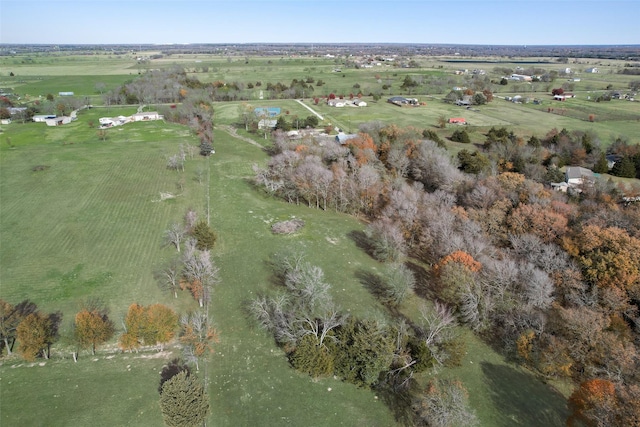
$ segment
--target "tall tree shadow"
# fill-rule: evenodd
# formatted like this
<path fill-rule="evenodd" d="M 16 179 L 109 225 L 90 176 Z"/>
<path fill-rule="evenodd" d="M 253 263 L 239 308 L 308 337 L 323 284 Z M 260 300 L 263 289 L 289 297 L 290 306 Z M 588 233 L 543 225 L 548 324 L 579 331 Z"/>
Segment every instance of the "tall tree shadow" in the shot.
<path fill-rule="evenodd" d="M 363 231 L 353 230 L 346 235 L 355 243 L 358 248 L 362 250 L 366 253 L 371 257 L 375 259 L 373 255 L 373 246 L 371 240 Z"/>
<path fill-rule="evenodd" d="M 413 272 L 416 281 L 416 285 L 414 292 L 420 297 L 427 300 L 433 300 L 437 298 L 437 290 L 434 286 L 434 281 L 431 273 L 422 266 L 414 262 L 409 261 L 404 264 Z"/>
<path fill-rule="evenodd" d="M 541 427 L 564 426 L 569 413 L 566 404 L 566 400 L 561 394 L 532 375 L 518 370 L 506 365 L 498 365 L 485 362 L 481 364 L 489 394 L 499 412 L 499 417 L 493 421 L 492 426 L 522 426 Z"/>

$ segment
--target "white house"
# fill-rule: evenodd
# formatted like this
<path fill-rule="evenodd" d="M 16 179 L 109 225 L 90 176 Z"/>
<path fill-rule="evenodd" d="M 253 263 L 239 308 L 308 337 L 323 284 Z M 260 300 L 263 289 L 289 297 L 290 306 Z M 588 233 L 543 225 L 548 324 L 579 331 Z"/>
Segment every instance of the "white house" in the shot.
<path fill-rule="evenodd" d="M 141 113 L 136 113 L 131 116 L 132 121 L 145 121 L 158 120 L 162 119 L 162 116 L 157 112 L 139 112 Z"/>
<path fill-rule="evenodd" d="M 346 105 L 344 99 L 340 99 L 336 98 L 335 99 L 331 99 L 327 101 L 327 103 L 329 106 L 338 107 L 343 107 Z"/>
<path fill-rule="evenodd" d="M 342 132 L 339 132 L 335 137 L 335 141 L 342 145 L 346 144 L 348 140 L 355 138 L 359 135 L 355 134 L 346 134 Z"/>
<path fill-rule="evenodd" d="M 54 115 L 34 115 L 32 118 L 33 122 L 46 122 L 47 119 L 55 119 L 56 116 Z"/>
<path fill-rule="evenodd" d="M 510 77 L 510 80 L 519 81 L 523 81 L 530 82 L 532 81 L 532 77 L 527 75 L 516 74 L 512 74 Z"/>
<path fill-rule="evenodd" d="M 56 117 L 52 119 L 46 119 L 45 122 L 48 126 L 58 126 L 71 123 L 72 119 L 68 116 L 63 116 L 59 117 Z"/>
<path fill-rule="evenodd" d="M 258 123 L 258 128 L 260 129 L 271 128 L 271 129 L 275 128 L 277 124 L 277 120 L 271 119 L 261 119 Z"/>
<path fill-rule="evenodd" d="M 592 67 L 594 68 L 589 68 L 584 71 L 587 73 L 599 73 L 599 71 L 597 67 Z"/>
<path fill-rule="evenodd" d="M 565 182 L 562 182 L 558 183 L 552 183 L 550 184 L 552 188 L 556 191 L 564 192 L 565 194 L 568 190 L 569 186 L 570 185 Z"/>

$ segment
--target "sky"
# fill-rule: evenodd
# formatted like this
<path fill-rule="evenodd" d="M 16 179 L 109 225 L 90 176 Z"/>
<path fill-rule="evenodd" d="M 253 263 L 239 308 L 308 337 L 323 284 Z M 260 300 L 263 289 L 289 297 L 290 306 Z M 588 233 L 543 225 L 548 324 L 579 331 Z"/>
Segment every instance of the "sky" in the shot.
<path fill-rule="evenodd" d="M 494 1 L 470 0 L 344 0 L 340 1 L 292 0 L 229 1 L 223 0 L 138 0 L 120 1 L 76 0 L 72 1 L 0 0 L 0 44 L 177 44 L 200 43 L 399 43 L 509 45 L 621 45 L 640 44 L 640 0 L 611 1 L 571 0 L 500 0 Z"/>

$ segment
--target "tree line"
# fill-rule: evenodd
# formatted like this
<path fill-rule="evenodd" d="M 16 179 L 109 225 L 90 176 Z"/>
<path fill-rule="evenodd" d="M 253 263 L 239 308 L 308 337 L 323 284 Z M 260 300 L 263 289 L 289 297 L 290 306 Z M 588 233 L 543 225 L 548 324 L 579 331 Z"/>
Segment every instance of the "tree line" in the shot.
<path fill-rule="evenodd" d="M 318 144 L 312 139 L 291 141 L 277 132 L 273 139 L 272 156 L 265 167 L 255 167 L 255 180 L 268 192 L 291 203 L 303 203 L 312 208 L 332 209 L 365 217 L 369 223 L 361 246 L 380 261 L 403 263 L 424 279 L 414 285 L 426 299 L 446 305 L 460 322 L 543 378 L 571 378 L 577 385 L 572 405 L 573 416 L 608 420 L 609 425 L 631 425 L 640 418 L 639 358 L 640 240 L 640 206 L 620 204 L 620 189 L 614 184 L 601 180 L 583 186 L 578 193 L 566 194 L 550 190 L 547 182 L 563 180 L 557 171 L 561 162 L 596 162 L 602 157 L 591 134 L 553 130 L 542 141 L 532 137 L 527 143 L 513 133 L 498 129 L 489 130 L 483 153 L 487 166 L 467 174 L 458 160 L 435 142 L 424 138 L 421 131 L 376 123 L 362 124 L 359 135 L 345 144 Z M 595 379 L 610 385 L 607 399 L 583 398 L 580 405 L 574 403 Z"/>

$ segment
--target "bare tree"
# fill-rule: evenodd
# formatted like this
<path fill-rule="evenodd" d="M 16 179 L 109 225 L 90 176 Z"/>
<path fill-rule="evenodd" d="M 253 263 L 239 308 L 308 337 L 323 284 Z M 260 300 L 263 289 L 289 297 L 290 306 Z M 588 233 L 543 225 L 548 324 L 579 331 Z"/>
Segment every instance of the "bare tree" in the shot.
<path fill-rule="evenodd" d="M 173 293 L 176 299 L 178 296 L 178 290 L 180 289 L 181 265 L 179 261 L 174 259 L 155 273 L 155 277 L 158 282 L 159 287 L 163 290 Z"/>
<path fill-rule="evenodd" d="M 191 284 L 191 291 L 201 307 L 209 303 L 213 286 L 220 282 L 219 274 L 219 270 L 212 260 L 208 250 L 200 251 L 194 248 L 185 251 L 184 258 L 184 268 L 183 273 L 185 277 Z"/>
<path fill-rule="evenodd" d="M 365 232 L 370 241 L 372 249 L 372 255 L 377 259 L 384 262 L 389 261 L 396 262 L 406 255 L 406 244 L 402 232 L 396 224 L 385 218 L 373 222 L 366 228 Z"/>
<path fill-rule="evenodd" d="M 425 392 L 421 394 L 415 399 L 413 407 L 420 421 L 426 425 L 433 427 L 447 427 L 451 426 L 464 427 L 474 427 L 478 425 L 478 421 L 474 412 L 469 406 L 467 392 L 459 381 L 451 380 L 435 380 L 429 383 Z"/>
<path fill-rule="evenodd" d="M 317 345 L 324 345 L 324 341 L 327 337 L 330 331 L 344 324 L 346 317 L 342 315 L 334 305 L 331 304 L 322 310 L 320 317 L 315 317 L 306 313 L 302 313 L 301 319 L 297 322 L 302 322 L 304 329 L 303 335 L 313 335 L 316 339 Z"/>
<path fill-rule="evenodd" d="M 520 282 L 526 302 L 530 306 L 541 309 L 546 309 L 550 307 L 553 300 L 554 283 L 546 273 L 529 263 L 527 263 L 520 266 Z"/>
<path fill-rule="evenodd" d="M 183 347 L 183 353 L 188 361 L 195 363 L 197 371 L 199 369 L 199 359 L 207 353 L 213 353 L 213 343 L 218 341 L 218 334 L 209 317 L 205 312 L 196 312 L 181 316 L 180 321 L 181 332 L 180 333 L 180 341 Z"/>
<path fill-rule="evenodd" d="M 166 244 L 173 245 L 175 246 L 178 252 L 180 252 L 180 246 L 185 237 L 186 232 L 184 227 L 176 223 L 172 223 L 170 227 L 165 232 L 165 240 Z"/>
<path fill-rule="evenodd" d="M 448 191 L 452 191 L 457 183 L 461 182 L 465 176 L 459 171 L 456 163 L 443 148 L 438 147 L 436 143 L 428 140 L 423 140 L 418 146 L 416 150 L 415 155 L 412 159 L 410 168 L 412 177 L 417 180 L 423 183 L 428 190 L 443 189 Z"/>
<path fill-rule="evenodd" d="M 184 160 L 180 154 L 176 154 L 171 156 L 167 159 L 167 168 L 173 170 L 180 171 L 184 171 Z"/>
<path fill-rule="evenodd" d="M 385 268 L 382 279 L 385 286 L 385 298 L 391 305 L 396 306 L 400 305 L 413 290 L 416 282 L 413 272 L 403 264 L 392 264 Z"/>
<path fill-rule="evenodd" d="M 441 348 L 441 344 L 452 338 L 453 329 L 456 325 L 455 317 L 450 309 L 444 304 L 436 301 L 431 308 L 426 305 L 422 305 L 420 309 L 422 326 L 421 335 L 425 344 L 430 351 L 434 359 L 442 366 L 448 356 L 446 352 Z"/>
<path fill-rule="evenodd" d="M 186 211 L 184 218 L 185 230 L 188 233 L 190 233 L 198 222 L 198 217 L 197 212 L 190 208 Z"/>

